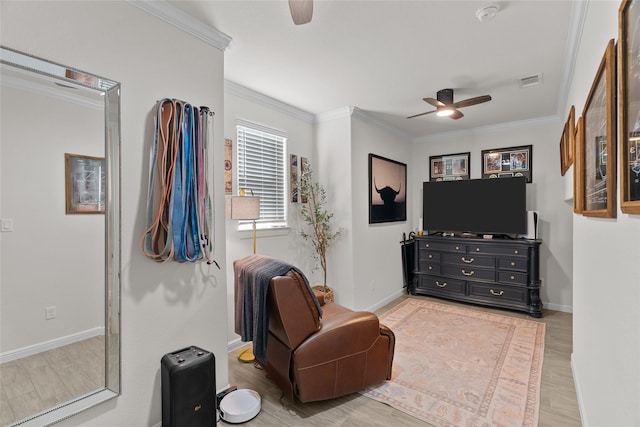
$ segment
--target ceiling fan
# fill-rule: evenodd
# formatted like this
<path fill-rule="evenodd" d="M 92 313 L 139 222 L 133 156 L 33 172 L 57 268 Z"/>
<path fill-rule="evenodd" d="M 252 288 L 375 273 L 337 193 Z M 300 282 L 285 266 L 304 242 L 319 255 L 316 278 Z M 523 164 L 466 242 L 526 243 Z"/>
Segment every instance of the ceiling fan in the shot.
<path fill-rule="evenodd" d="M 291 14 L 293 20 L 296 25 L 300 25 L 305 24 L 311 21 L 313 13 L 313 0 L 290 0 L 288 1 Z"/>
<path fill-rule="evenodd" d="M 453 89 L 443 89 L 437 92 L 437 99 L 429 98 L 423 98 L 423 100 L 436 108 L 437 109 L 407 117 L 408 119 L 436 112 L 438 116 L 447 116 L 453 119 L 458 119 L 464 116 L 458 109 L 490 101 L 492 96 L 486 95 L 480 96 L 456 102 L 453 102 Z"/>

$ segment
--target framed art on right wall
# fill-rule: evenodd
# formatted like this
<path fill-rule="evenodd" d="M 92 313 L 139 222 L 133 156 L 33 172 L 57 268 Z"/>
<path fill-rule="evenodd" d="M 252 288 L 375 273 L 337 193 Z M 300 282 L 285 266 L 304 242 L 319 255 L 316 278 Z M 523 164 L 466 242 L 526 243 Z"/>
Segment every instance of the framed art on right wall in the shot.
<path fill-rule="evenodd" d="M 613 38 L 608 43 L 585 104 L 582 115 L 583 131 L 581 135 L 580 160 L 581 164 L 579 168 L 584 186 L 582 215 L 588 216 L 610 218 L 615 218 L 617 213 L 616 196 L 616 120 L 615 86 L 616 72 L 615 63 L 615 44 Z"/>
<path fill-rule="evenodd" d="M 640 80 L 636 77 L 640 71 L 640 58 L 638 54 L 640 47 L 640 2 L 631 0 L 623 0 L 619 10 L 619 26 L 618 63 L 620 79 L 619 87 L 620 103 L 620 159 L 621 170 L 620 203 L 622 212 L 632 214 L 640 214 Z"/>

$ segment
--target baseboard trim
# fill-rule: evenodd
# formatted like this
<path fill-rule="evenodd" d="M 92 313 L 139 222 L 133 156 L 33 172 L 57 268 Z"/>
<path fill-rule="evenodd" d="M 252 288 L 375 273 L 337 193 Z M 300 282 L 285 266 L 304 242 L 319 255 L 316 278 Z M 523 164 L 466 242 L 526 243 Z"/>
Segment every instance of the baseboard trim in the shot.
<path fill-rule="evenodd" d="M 573 309 L 572 306 L 563 305 L 550 303 L 543 302 L 543 308 L 551 310 L 569 313 L 573 313 Z"/>
<path fill-rule="evenodd" d="M 97 327 L 88 330 L 47 341 L 28 346 L 0 354 L 0 363 L 4 363 L 53 349 L 104 334 L 104 327 Z"/>
<path fill-rule="evenodd" d="M 391 302 L 403 294 L 404 290 L 404 288 L 401 289 L 396 291 L 395 291 L 391 294 L 382 300 L 375 304 L 365 309 L 365 311 L 367 311 L 374 312 L 387 304 Z"/>
<path fill-rule="evenodd" d="M 589 425 L 587 420 L 581 393 L 581 389 L 580 382 L 576 369 L 574 361 L 574 354 L 572 351 L 571 355 L 570 366 L 571 364 L 572 373 L 579 409 L 581 420 L 582 427 L 588 427 Z"/>

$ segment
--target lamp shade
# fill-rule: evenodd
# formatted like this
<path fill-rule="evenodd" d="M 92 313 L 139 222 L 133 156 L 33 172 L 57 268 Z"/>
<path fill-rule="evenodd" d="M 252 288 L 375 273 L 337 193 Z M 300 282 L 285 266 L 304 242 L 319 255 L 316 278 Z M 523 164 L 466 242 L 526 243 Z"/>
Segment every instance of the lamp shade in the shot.
<path fill-rule="evenodd" d="M 260 197 L 256 196 L 225 196 L 225 215 L 227 219 L 244 220 L 255 220 L 260 218 Z"/>

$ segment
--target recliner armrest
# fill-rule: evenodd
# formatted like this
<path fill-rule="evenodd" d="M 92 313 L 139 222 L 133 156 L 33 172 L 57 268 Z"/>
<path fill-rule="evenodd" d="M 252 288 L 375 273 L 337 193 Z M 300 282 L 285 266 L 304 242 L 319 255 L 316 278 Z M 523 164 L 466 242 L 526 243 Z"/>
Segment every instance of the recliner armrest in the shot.
<path fill-rule="evenodd" d="M 321 329 L 310 336 L 295 350 L 295 366 L 308 366 L 325 362 L 368 350 L 380 336 L 380 326 L 378 317 L 370 312 L 360 311 L 356 312 L 348 311 L 331 316 L 321 321 Z"/>

